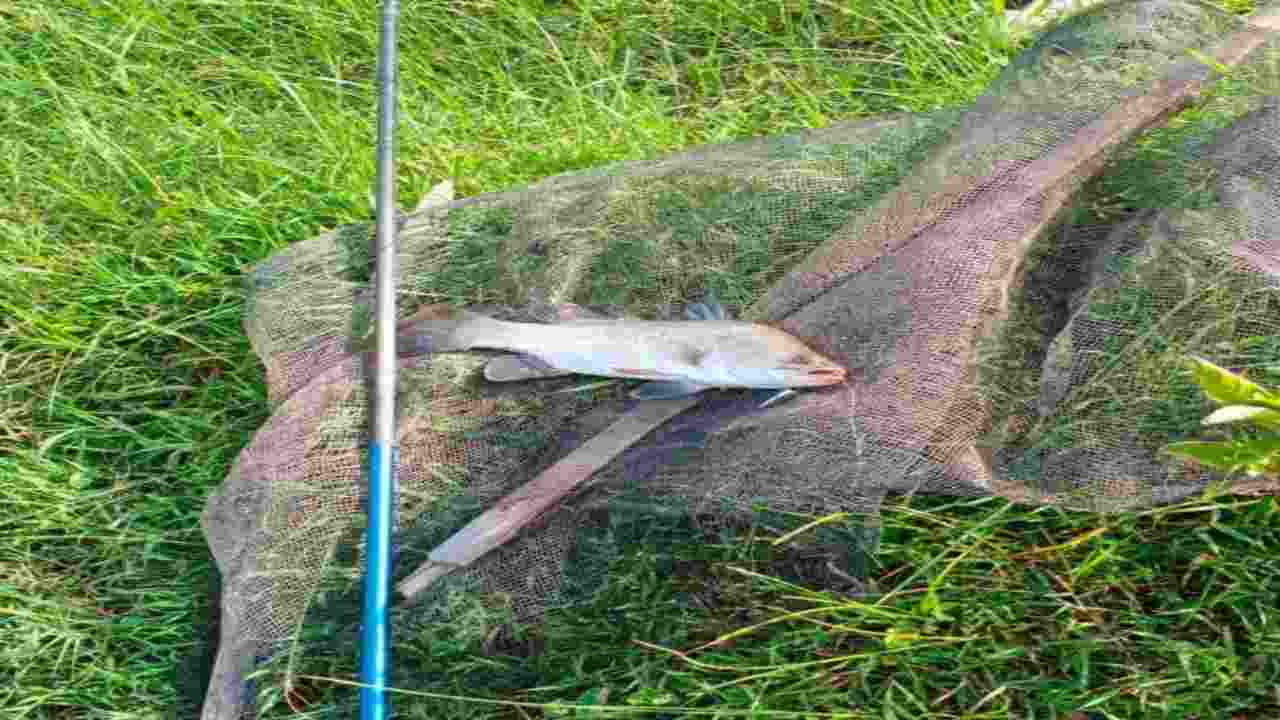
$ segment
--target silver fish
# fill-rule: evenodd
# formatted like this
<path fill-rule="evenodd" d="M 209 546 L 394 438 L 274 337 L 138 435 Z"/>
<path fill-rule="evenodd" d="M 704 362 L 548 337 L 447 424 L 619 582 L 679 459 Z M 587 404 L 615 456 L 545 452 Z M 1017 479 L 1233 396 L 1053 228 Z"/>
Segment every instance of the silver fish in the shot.
<path fill-rule="evenodd" d="M 631 395 L 644 400 L 687 396 L 712 388 L 753 388 L 782 389 L 828 386 L 845 382 L 847 370 L 780 329 L 760 324 L 729 320 L 717 302 L 691 304 L 685 315 L 696 322 L 582 319 L 556 324 L 507 322 L 445 305 L 427 305 L 397 326 L 403 342 L 418 352 L 453 352 L 477 349 L 502 350 L 519 354 L 493 360 L 485 373 L 489 380 L 506 381 L 570 374 L 649 380 Z"/>

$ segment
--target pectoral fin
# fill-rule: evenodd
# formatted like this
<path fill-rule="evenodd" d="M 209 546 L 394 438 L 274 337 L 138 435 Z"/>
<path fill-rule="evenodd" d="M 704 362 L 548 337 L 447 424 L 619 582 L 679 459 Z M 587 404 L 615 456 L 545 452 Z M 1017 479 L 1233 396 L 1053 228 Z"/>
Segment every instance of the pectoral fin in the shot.
<path fill-rule="evenodd" d="M 644 383 L 631 392 L 631 397 L 642 400 L 648 400 L 669 399 L 690 396 L 706 390 L 708 386 L 681 380 L 677 381 L 656 381 Z"/>
<path fill-rule="evenodd" d="M 484 377 L 491 382 L 510 382 L 563 376 L 573 374 L 572 372 L 559 369 L 534 356 L 525 354 L 514 354 L 501 356 L 491 359 L 484 367 Z"/>
<path fill-rule="evenodd" d="M 702 302 L 692 303 L 685 308 L 685 315 L 687 319 L 697 321 L 728 320 L 728 314 L 714 293 L 708 290 Z"/>
<path fill-rule="evenodd" d="M 761 409 L 785 402 L 799 394 L 796 390 L 788 388 L 781 390 L 768 398 L 758 406 Z"/>

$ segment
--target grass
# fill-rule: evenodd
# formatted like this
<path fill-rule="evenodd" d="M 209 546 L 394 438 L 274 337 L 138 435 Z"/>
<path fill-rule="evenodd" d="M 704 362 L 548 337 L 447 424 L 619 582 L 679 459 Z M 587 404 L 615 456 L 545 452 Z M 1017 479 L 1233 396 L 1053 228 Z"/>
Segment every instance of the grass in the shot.
<path fill-rule="evenodd" d="M 439 679 L 433 691 L 473 692 L 482 679 L 545 685 L 495 697 L 593 704 L 687 707 L 804 712 L 847 712 L 852 717 L 1087 717 L 1089 707 L 1106 717 L 1228 717 L 1274 704 L 1276 627 L 1270 615 L 1277 570 L 1263 555 L 1277 541 L 1272 501 L 1206 501 L 1179 508 L 1107 518 L 1019 508 L 984 500 L 895 508 L 886 516 L 876 575 L 889 597 L 873 606 L 840 595 L 811 591 L 778 578 L 779 562 L 768 562 L 764 542 L 712 541 L 701 547 L 661 543 L 618 563 L 609 591 L 591 611 L 558 614 L 546 625 L 546 650 L 528 659 L 507 659 L 499 669 L 451 657 L 468 679 Z M 430 717 L 463 717 L 456 703 L 432 706 Z M 712 582 L 688 580 L 695 567 L 712 568 Z"/>
<path fill-rule="evenodd" d="M 316 2 L 65 0 L 55 3 L 0 3 L 0 289 L 0 656 L 0 711 L 12 718 L 148 718 L 169 716 L 199 695 L 210 569 L 197 518 L 205 497 L 268 413 L 262 370 L 241 332 L 240 270 L 276 250 L 339 224 L 368 221 L 373 175 L 376 4 L 351 0 Z M 662 543 L 617 561 L 608 593 L 594 607 L 552 617 L 540 640 L 523 639 L 504 653 L 477 653 L 467 636 L 407 649 L 451 674 L 424 678 L 419 688 L 519 702 L 714 708 L 737 712 L 831 708 L 867 717 L 1263 717 L 1279 713 L 1279 507 L 1274 499 L 1208 498 L 1177 507 L 1107 517 L 983 501 L 915 500 L 889 509 L 875 576 L 892 595 L 878 609 L 782 583 L 766 538 L 728 536 L 691 547 Z M 477 0 L 447 3 L 403 3 L 400 150 L 402 205 L 449 176 L 466 196 L 617 160 L 652 156 L 697 144 L 786 131 L 880 112 L 928 110 L 973 98 L 1015 50 L 990 21 L 991 4 L 948 0 L 838 4 L 755 0 L 686 2 Z M 433 715 L 555 716 L 560 711 L 438 701 Z M 669 580 L 696 565 L 715 582 Z M 736 630 L 734 642 L 684 652 Z"/>

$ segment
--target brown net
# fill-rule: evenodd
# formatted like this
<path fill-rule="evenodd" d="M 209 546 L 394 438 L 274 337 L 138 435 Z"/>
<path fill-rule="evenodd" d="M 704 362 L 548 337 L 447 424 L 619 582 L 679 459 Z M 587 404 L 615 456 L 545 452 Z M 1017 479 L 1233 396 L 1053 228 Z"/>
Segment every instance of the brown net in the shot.
<path fill-rule="evenodd" d="M 866 516 L 865 549 L 874 547 L 876 510 L 885 493 L 996 494 L 1022 502 L 1104 510 L 1149 506 L 1191 496 L 1222 477 L 1159 453 L 1165 443 L 1197 436 L 1206 405 L 1181 363 L 1190 354 L 1236 369 L 1280 368 L 1280 6 L 1241 19 L 1192 2 L 1128 2 L 1108 5 L 1064 21 L 1015 58 L 985 94 L 967 108 L 874 119 L 554 177 L 525 189 L 454 201 L 443 188 L 436 205 L 406 217 L 401 234 L 401 312 L 445 301 L 508 319 L 556 323 L 568 303 L 613 318 L 672 318 L 709 289 L 740 317 L 779 326 L 850 369 L 850 382 L 759 409 L 767 391 L 714 391 L 616 456 L 582 488 L 481 561 L 450 574 L 394 617 L 398 644 L 424 627 L 472 613 L 520 624 L 591 592 L 624 542 L 601 530 L 601 512 L 689 513 L 750 519 L 764 512 L 852 512 Z M 209 720 L 255 716 L 255 699 L 281 692 L 279 679 L 328 657 L 350 668 L 357 645 L 368 399 L 366 359 L 349 348 L 371 328 L 370 227 L 358 225 L 294 245 L 263 262 L 250 273 L 246 328 L 267 369 L 273 413 L 207 505 L 204 527 L 223 579 L 221 646 L 204 714 Z M 406 355 L 401 361 L 398 578 L 467 522 L 631 410 L 625 382 L 579 390 L 582 376 L 493 385 L 478 377 L 484 353 Z M 1243 478 L 1235 491 L 1272 492 L 1275 481 Z M 393 683 L 412 689 L 415 675 L 398 665 Z M 270 682 L 252 682 L 253 671 L 284 667 Z"/>

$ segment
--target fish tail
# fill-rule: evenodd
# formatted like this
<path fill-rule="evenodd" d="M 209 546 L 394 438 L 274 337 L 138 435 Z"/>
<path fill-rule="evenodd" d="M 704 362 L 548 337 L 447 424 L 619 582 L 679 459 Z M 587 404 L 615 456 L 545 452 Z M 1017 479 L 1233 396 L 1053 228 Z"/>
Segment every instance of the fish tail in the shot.
<path fill-rule="evenodd" d="M 501 325 L 498 321 L 444 304 L 431 304 L 423 307 L 397 324 L 398 343 L 401 352 L 415 354 L 465 351 L 474 347 L 489 325 Z"/>

